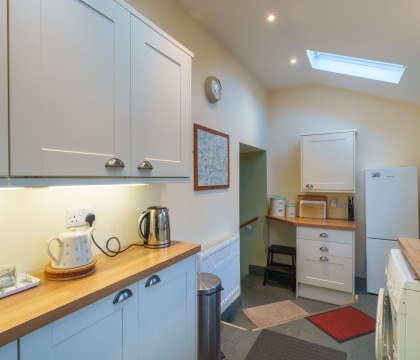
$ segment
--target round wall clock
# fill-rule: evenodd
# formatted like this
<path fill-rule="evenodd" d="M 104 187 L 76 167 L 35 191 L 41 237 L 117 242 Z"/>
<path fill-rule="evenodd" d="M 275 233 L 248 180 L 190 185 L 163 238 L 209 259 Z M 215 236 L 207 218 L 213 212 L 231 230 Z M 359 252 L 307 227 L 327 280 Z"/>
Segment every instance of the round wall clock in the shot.
<path fill-rule="evenodd" d="M 205 91 L 207 98 L 210 103 L 214 103 L 219 101 L 221 99 L 222 93 L 222 87 L 221 83 L 219 79 L 213 76 L 208 76 L 205 80 Z"/>

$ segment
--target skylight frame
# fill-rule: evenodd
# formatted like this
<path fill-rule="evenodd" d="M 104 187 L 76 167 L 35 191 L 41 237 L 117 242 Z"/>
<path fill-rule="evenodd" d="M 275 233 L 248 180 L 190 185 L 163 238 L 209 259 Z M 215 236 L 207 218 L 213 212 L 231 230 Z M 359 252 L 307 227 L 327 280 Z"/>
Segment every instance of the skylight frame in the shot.
<path fill-rule="evenodd" d="M 306 50 L 310 62 L 313 69 L 315 69 L 337 73 L 347 75 L 360 77 L 375 80 L 398 84 L 406 68 L 405 65 L 396 64 L 373 60 L 358 58 L 311 50 Z"/>

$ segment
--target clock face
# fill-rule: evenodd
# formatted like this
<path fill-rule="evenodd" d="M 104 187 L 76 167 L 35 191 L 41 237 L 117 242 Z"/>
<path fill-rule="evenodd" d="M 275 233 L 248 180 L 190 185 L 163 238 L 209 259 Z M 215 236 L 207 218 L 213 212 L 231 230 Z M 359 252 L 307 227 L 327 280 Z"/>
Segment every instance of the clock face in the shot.
<path fill-rule="evenodd" d="M 216 98 L 220 99 L 221 97 L 221 85 L 219 80 L 217 79 L 216 79 L 212 81 L 212 85 L 213 93 L 214 94 Z"/>
<path fill-rule="evenodd" d="M 206 78 L 205 83 L 205 91 L 207 98 L 208 99 L 210 103 L 214 103 L 220 100 L 222 95 L 222 88 L 220 80 L 213 76 L 210 76 Z"/>

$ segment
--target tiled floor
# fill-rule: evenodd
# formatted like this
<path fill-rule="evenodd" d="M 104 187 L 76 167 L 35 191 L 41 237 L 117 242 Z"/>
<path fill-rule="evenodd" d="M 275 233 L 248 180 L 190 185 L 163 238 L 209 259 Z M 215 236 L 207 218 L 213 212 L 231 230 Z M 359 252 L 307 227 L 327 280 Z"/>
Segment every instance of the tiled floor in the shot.
<path fill-rule="evenodd" d="M 315 343 L 347 352 L 347 360 L 375 360 L 374 343 L 374 332 L 340 344 L 304 318 L 284 324 L 269 328 L 271 330 L 292 336 Z M 337 306 L 303 298 L 297 298 L 287 285 L 262 285 L 263 277 L 259 275 L 249 275 L 242 282 L 242 308 L 257 306 L 290 299 L 310 314 L 330 309 Z M 243 360 L 258 336 L 260 332 L 251 330 L 256 327 L 240 309 L 231 324 L 245 328 L 246 331 L 222 324 L 221 334 L 222 350 L 227 360 Z M 376 310 L 377 296 L 365 293 L 363 282 L 356 290 L 360 301 L 351 305 L 375 318 Z"/>

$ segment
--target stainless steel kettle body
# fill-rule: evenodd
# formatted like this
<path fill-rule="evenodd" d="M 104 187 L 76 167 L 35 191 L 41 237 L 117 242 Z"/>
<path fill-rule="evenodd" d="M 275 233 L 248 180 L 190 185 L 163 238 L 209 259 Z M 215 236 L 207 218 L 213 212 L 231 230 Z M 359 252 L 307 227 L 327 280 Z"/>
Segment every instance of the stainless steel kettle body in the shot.
<path fill-rule="evenodd" d="M 143 239 L 145 248 L 162 248 L 166 247 L 170 245 L 170 228 L 169 219 L 168 208 L 159 206 L 153 206 L 146 209 L 140 216 L 137 223 L 137 229 L 138 235 Z"/>

